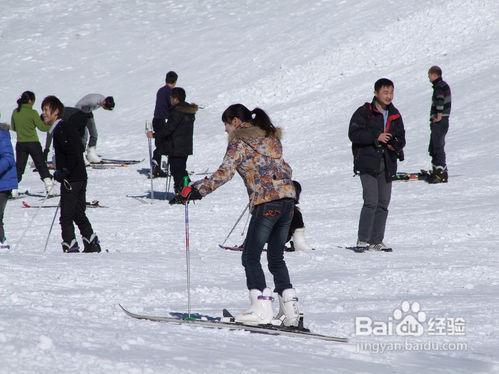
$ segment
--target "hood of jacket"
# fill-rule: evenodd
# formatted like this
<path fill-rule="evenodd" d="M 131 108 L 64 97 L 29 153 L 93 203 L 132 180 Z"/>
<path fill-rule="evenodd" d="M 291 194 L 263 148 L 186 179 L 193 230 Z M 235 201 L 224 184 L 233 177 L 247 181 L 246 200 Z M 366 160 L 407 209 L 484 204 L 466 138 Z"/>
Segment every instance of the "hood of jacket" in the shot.
<path fill-rule="evenodd" d="M 176 105 L 173 109 L 178 111 L 182 113 L 189 114 L 195 114 L 198 110 L 198 105 L 197 105 L 193 103 L 192 104 L 185 102 L 184 102 Z"/>
<path fill-rule="evenodd" d="M 276 128 L 276 134 L 267 136 L 264 130 L 247 122 L 243 122 L 239 127 L 229 134 L 229 142 L 236 140 L 241 141 L 250 147 L 256 152 L 262 155 L 273 158 L 278 159 L 282 157 L 282 146 L 280 140 L 282 136 L 282 128 Z"/>

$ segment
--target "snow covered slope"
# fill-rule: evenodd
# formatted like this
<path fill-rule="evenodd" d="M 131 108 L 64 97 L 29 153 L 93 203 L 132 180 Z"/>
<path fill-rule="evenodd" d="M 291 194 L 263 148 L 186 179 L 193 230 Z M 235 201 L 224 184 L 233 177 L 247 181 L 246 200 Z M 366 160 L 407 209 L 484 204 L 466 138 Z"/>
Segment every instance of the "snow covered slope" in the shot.
<path fill-rule="evenodd" d="M 0 63 L 0 120 L 8 120 L 17 98 L 26 89 L 37 93 L 36 110 L 44 96 L 55 93 L 69 106 L 85 94 L 95 92 L 115 96 L 116 111 L 95 113 L 99 134 L 98 150 L 107 157 L 148 158 L 143 122 L 152 118 L 155 95 L 169 69 L 179 72 L 178 85 L 187 89 L 187 99 L 203 106 L 196 119 L 194 156 L 189 159 L 188 170 L 215 170 L 224 155 L 226 139 L 219 116 L 228 105 L 238 102 L 264 108 L 285 132 L 284 153 L 303 189 L 301 206 L 313 252 L 287 254 L 287 261 L 308 326 L 318 332 L 350 337 L 351 344 L 343 345 L 156 324 L 128 319 L 116 306 L 120 302 L 132 310 L 158 314 L 186 310 L 183 208 L 160 200 L 149 206 L 126 195 L 146 195 L 150 184 L 138 170 L 148 167 L 147 162 L 127 168 L 89 171 L 88 199 L 97 199 L 111 208 L 89 210 L 90 219 L 109 254 L 66 256 L 60 250 L 60 230 L 56 224 L 47 252 L 42 252 L 54 210 L 35 210 L 21 208 L 21 201 L 9 201 L 4 215 L 8 240 L 18 247 L 0 255 L 0 373 L 90 372 L 95 373 L 327 373 L 391 372 L 474 373 L 498 372 L 499 248 L 499 179 L 498 166 L 499 132 L 495 113 L 499 88 L 499 4 L 495 0 L 397 1 L 363 0 L 268 1 L 190 0 L 183 1 L 121 0 L 53 1 L 3 0 L 0 21 L 2 56 Z M 405 120 L 407 141 L 406 159 L 398 169 L 413 172 L 430 165 L 427 150 L 431 86 L 427 79 L 428 66 L 440 64 L 454 95 L 447 147 L 450 183 L 432 186 L 417 182 L 394 184 L 386 241 L 396 249 L 392 254 L 372 253 L 358 255 L 337 247 L 354 243 L 361 204 L 360 180 L 352 177 L 352 158 L 347 134 L 348 122 L 355 108 L 371 98 L 375 79 L 385 76 L 395 81 L 395 103 Z M 223 307 L 238 311 L 248 305 L 239 253 L 217 249 L 247 202 L 243 183 L 237 178 L 190 208 L 193 311 L 220 316 Z M 389 321 L 404 301 L 417 302 L 428 317 L 465 320 L 465 336 L 363 337 L 355 335 L 355 317 L 369 317 L 376 321 Z M 431 349 L 389 348 L 378 354 L 375 348 L 405 342 L 438 344 Z M 43 190 L 36 174 L 27 171 L 19 189 Z M 33 215 L 38 214 L 22 243 L 16 243 Z M 442 345 L 464 343 L 467 349 L 443 351 Z M 229 241 L 240 244 L 242 226 Z M 164 195 L 163 181 L 155 181 L 155 191 Z"/>

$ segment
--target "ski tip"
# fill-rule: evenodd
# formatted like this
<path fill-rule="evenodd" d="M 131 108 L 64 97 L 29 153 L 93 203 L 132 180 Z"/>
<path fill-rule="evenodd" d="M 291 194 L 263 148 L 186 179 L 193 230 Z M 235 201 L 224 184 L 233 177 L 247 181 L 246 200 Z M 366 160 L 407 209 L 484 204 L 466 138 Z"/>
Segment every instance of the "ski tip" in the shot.
<path fill-rule="evenodd" d="M 22 201 L 22 206 L 25 208 L 29 208 L 30 206 L 26 201 Z"/>

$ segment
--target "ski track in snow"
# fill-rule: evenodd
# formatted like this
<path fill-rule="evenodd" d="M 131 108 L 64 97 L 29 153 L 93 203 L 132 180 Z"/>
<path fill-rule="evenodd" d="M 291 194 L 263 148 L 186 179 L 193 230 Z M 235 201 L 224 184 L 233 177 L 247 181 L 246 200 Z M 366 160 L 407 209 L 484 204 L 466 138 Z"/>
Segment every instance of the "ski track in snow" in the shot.
<path fill-rule="evenodd" d="M 144 122 L 152 117 L 155 95 L 168 69 L 180 73 L 178 85 L 187 89 L 187 100 L 203 105 L 196 118 L 194 156 L 189 157 L 188 170 L 216 170 L 224 155 L 226 140 L 219 116 L 234 101 L 266 109 L 276 124 L 284 128 L 284 152 L 303 188 L 301 206 L 313 252 L 285 254 L 307 325 L 316 332 L 349 337 L 349 345 L 161 324 L 130 319 L 117 307 L 118 302 L 135 312 L 155 314 L 187 310 L 183 207 L 169 206 L 167 201 L 129 198 L 148 194 L 151 182 L 137 171 L 148 166 L 148 160 L 130 167 L 89 171 L 88 200 L 98 200 L 109 209 L 88 209 L 88 215 L 108 254 L 64 256 L 60 248 L 60 229 L 57 221 L 46 253 L 42 252 L 54 209 L 21 209 L 21 200 L 9 201 L 5 213 L 5 228 L 11 245 L 15 245 L 33 215 L 38 216 L 21 243 L 10 252 L 0 254 L 0 373 L 362 373 L 499 373 L 498 340 L 499 243 L 497 151 L 499 142 L 495 109 L 499 90 L 498 3 L 492 0 L 462 0 L 405 2 L 383 1 L 237 1 L 218 0 L 173 2 L 89 0 L 84 2 L 5 0 L 0 25 L 2 56 L 0 63 L 0 120 L 8 122 L 17 97 L 26 89 L 37 94 L 36 110 L 44 96 L 54 93 L 70 106 L 86 93 L 97 92 L 114 96 L 117 104 L 114 112 L 95 111 L 100 153 L 113 158 L 148 158 Z M 400 109 L 406 126 L 406 161 L 398 165 L 400 171 L 417 171 L 428 166 L 428 115 L 432 90 L 425 73 L 430 65 L 440 64 L 453 92 L 453 107 L 447 145 L 450 183 L 431 186 L 421 182 L 395 182 L 385 238 L 395 252 L 357 254 L 338 247 L 354 243 L 361 204 L 361 188 L 358 178 L 352 178 L 352 158 L 347 133 L 349 119 L 356 108 L 371 97 L 373 81 L 384 75 L 395 81 L 395 105 Z M 223 307 L 236 312 L 248 305 L 240 254 L 218 248 L 247 202 L 245 188 L 238 176 L 202 201 L 189 205 L 191 261 L 192 311 L 220 316 Z M 465 337 L 431 337 L 431 342 L 467 342 L 467 351 L 406 351 L 377 353 L 357 350 L 357 342 L 401 342 L 402 337 L 355 337 L 354 320 L 359 315 L 385 322 L 404 301 L 417 301 L 428 315 L 466 319 Z M 43 191 L 38 175 L 27 169 L 19 190 Z M 226 244 L 240 244 L 243 219 Z M 164 179 L 154 181 L 156 193 L 164 197 L 165 186 Z M 411 342 L 426 342 L 428 337 L 411 338 Z M 264 265 L 269 285 L 272 279 Z"/>

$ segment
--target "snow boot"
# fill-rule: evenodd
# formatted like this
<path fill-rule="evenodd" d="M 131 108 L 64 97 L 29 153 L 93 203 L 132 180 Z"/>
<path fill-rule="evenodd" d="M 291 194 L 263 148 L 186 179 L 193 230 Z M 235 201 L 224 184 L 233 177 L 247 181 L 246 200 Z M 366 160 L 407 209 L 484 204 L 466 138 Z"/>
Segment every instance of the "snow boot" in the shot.
<path fill-rule="evenodd" d="M 359 239 L 360 240 L 357 240 L 356 248 L 357 247 L 367 249 L 368 249 L 369 245 L 369 243 L 365 241 L 363 241 Z"/>
<path fill-rule="evenodd" d="M 18 189 L 12 189 L 11 192 L 11 199 L 15 199 L 19 197 L 19 194 Z"/>
<path fill-rule="evenodd" d="M 292 327 L 298 327 L 300 320 L 300 315 L 298 305 L 298 300 L 295 289 L 291 288 L 282 291 L 282 296 L 278 294 L 279 304 L 279 311 L 275 318 L 276 319 L 282 321 L 283 326 Z"/>
<path fill-rule="evenodd" d="M 255 289 L 249 290 L 250 305 L 249 309 L 235 317 L 235 321 L 241 323 L 251 325 L 267 324 L 271 323 L 273 318 L 272 303 L 273 297 L 271 296 L 272 292 L 269 288 L 266 288 L 262 291 Z"/>
<path fill-rule="evenodd" d="M 167 178 L 169 175 L 166 171 L 162 170 L 159 166 L 155 166 L 154 165 L 152 174 L 153 178 Z"/>
<path fill-rule="evenodd" d="M 83 253 L 88 253 L 97 252 L 97 253 L 101 252 L 101 249 L 99 240 L 96 234 L 94 233 L 93 232 L 89 239 L 82 237 L 83 242 L 84 244 L 84 248 Z"/>
<path fill-rule="evenodd" d="M 65 242 L 62 242 L 62 248 L 64 253 L 78 253 L 80 252 L 78 243 L 77 243 L 76 239 L 73 239 L 69 244 Z"/>
<path fill-rule="evenodd" d="M 296 251 L 305 251 L 312 250 L 315 248 L 313 248 L 309 245 L 308 244 L 305 239 L 305 228 L 299 228 L 294 231 L 292 238 L 291 245 L 291 247 Z"/>
<path fill-rule="evenodd" d="M 10 249 L 10 245 L 9 244 L 5 238 L 1 239 L 0 240 L 0 251 L 8 251 Z"/>
<path fill-rule="evenodd" d="M 92 146 L 93 147 L 88 147 L 86 155 L 87 156 L 87 160 L 91 163 L 100 163 L 102 160 L 102 158 L 98 155 L 96 151 L 96 147 Z"/>
<path fill-rule="evenodd" d="M 374 251 L 392 252 L 393 251 L 392 248 L 391 248 L 387 246 L 382 242 L 381 243 L 373 244 L 369 244 L 369 245 L 368 249 Z"/>
<path fill-rule="evenodd" d="M 448 181 L 448 175 L 447 168 L 442 167 L 440 166 L 436 166 L 438 167 L 434 167 L 433 171 L 430 176 L 428 180 L 428 183 L 432 184 L 443 183 L 447 183 Z"/>

